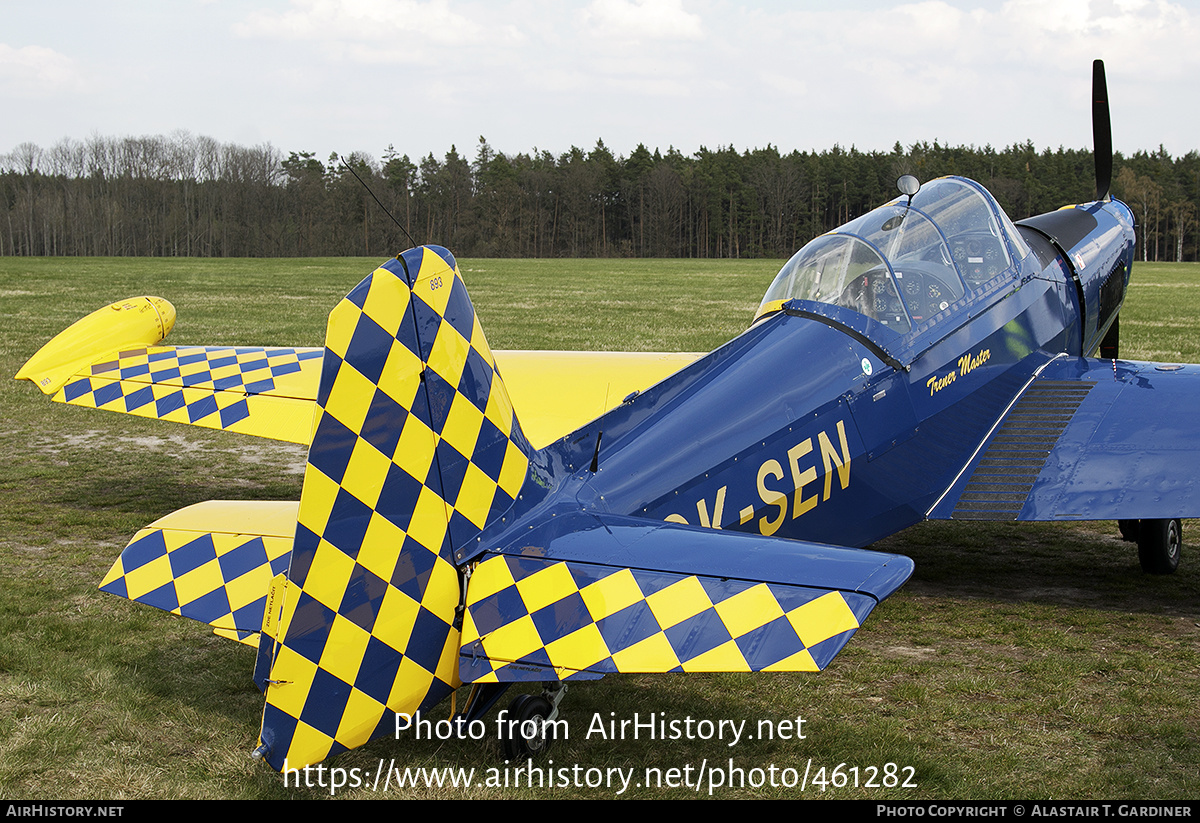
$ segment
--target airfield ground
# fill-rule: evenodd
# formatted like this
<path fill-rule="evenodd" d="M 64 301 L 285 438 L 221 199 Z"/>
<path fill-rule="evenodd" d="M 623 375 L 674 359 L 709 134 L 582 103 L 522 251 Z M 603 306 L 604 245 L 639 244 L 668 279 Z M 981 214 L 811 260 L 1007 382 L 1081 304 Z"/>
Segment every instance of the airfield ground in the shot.
<path fill-rule="evenodd" d="M 556 743 L 544 768 L 616 771 L 696 774 L 702 764 L 746 785 L 716 787 L 716 797 L 852 797 L 873 799 L 1100 798 L 1178 799 L 1200 797 L 1200 524 L 1186 523 L 1183 564 L 1173 577 L 1147 577 L 1113 524 L 990 525 L 924 524 L 875 546 L 915 558 L 914 579 L 877 610 L 827 671 L 818 675 L 618 676 L 572 688 L 562 707 L 572 736 Z M 214 637 L 204 626 L 97 592 L 96 584 L 137 529 L 177 508 L 207 499 L 297 499 L 300 493 L 303 448 L 50 403 L 30 384 L 4 379 L 0 389 L 0 799 L 327 797 L 327 788 L 284 788 L 279 776 L 251 760 L 263 701 L 251 682 L 254 650 Z M 0 375 L 11 375 L 43 342 L 87 312 L 119 298 L 152 293 L 171 299 L 178 311 L 174 344 L 320 345 L 328 310 L 379 261 L 360 259 L 274 260 L 54 259 L 0 258 Z M 463 274 L 493 348 L 692 350 L 710 349 L 744 330 L 780 261 L 462 260 Z M 1121 322 L 1124 357 L 1200 363 L 1200 265 L 1137 264 Z M 475 769 L 477 782 L 501 763 L 495 742 L 416 740 L 371 743 L 332 762 L 373 774 L 378 766 Z M 780 729 L 801 716 L 804 739 L 679 740 L 611 739 L 588 731 L 594 720 L 659 719 L 727 720 Z M 387 794 L 408 797 L 613 797 L 612 787 L 511 788 L 411 788 Z M 756 778 L 822 770 L 825 786 L 751 788 Z M 630 786 L 624 796 L 707 797 L 707 789 Z M 361 787 L 340 794 L 358 798 L 384 794 Z"/>

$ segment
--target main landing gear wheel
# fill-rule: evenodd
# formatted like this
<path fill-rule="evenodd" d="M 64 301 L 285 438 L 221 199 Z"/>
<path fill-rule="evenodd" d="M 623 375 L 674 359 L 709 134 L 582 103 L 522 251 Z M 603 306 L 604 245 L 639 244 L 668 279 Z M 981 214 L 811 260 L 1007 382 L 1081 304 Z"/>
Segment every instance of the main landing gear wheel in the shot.
<path fill-rule="evenodd" d="M 554 736 L 552 732 L 554 727 L 550 724 L 556 714 L 556 707 L 544 696 L 523 694 L 516 697 L 510 704 L 499 734 L 505 758 L 516 763 L 549 752 Z"/>
<path fill-rule="evenodd" d="M 1161 520 L 1141 520 L 1138 524 L 1136 540 L 1138 545 L 1139 560 L 1144 571 L 1151 574 L 1170 574 L 1176 571 L 1180 561 L 1182 542 L 1182 528 L 1180 519 L 1165 519 Z"/>

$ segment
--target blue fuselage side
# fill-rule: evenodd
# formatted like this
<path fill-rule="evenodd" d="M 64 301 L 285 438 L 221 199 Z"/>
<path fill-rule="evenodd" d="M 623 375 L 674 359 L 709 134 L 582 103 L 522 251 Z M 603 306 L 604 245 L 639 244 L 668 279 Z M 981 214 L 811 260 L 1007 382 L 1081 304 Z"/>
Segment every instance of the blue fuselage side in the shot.
<path fill-rule="evenodd" d="M 796 301 L 761 319 L 738 338 L 543 451 L 538 484 L 527 483 L 511 517 L 484 532 L 480 547 L 544 507 L 613 513 L 861 548 L 923 519 L 1036 372 L 1058 354 L 1087 354 L 1098 345 L 1116 309 L 1098 307 L 1105 278 L 1119 272 L 1122 298 L 1132 260 L 1132 222 L 1123 203 L 1093 205 L 1085 223 L 1094 227 L 1063 250 L 1035 237 L 1030 250 L 1004 272 L 963 297 L 935 321 L 917 326 L 906 336 L 872 335 L 806 310 L 807 301 Z"/>

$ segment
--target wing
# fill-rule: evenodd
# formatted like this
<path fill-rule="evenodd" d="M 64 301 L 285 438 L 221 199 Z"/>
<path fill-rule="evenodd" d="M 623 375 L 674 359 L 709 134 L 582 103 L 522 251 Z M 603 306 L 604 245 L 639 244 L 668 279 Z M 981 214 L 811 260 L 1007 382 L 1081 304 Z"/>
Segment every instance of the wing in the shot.
<path fill-rule="evenodd" d="M 113 352 L 74 376 L 53 396 L 54 401 L 92 408 L 104 409 L 307 445 L 311 436 L 313 403 L 323 350 L 318 348 L 213 347 L 175 347 L 153 346 Z"/>
<path fill-rule="evenodd" d="M 956 480 L 929 513 L 931 519 L 1052 521 L 1056 520 L 1165 519 L 1200 516 L 1200 426 L 1195 410 L 1200 407 L 1200 367 L 1067 357 L 1061 357 L 1048 364 L 1019 395 Z"/>
<path fill-rule="evenodd" d="M 140 297 L 115 303 L 87 316 L 45 345 L 15 376 L 32 381 L 58 402 L 189 424 L 308 445 L 321 370 L 322 348 L 155 346 L 173 327 L 176 312 L 168 301 L 155 297 Z M 704 355 L 697 353 L 660 353 L 504 351 L 494 353 L 531 441 L 537 448 L 557 440 Z"/>
<path fill-rule="evenodd" d="M 526 434 L 532 445 L 539 448 L 570 434 L 618 405 L 632 394 L 643 391 L 702 357 L 702 353 L 495 351 L 495 357 Z"/>
<path fill-rule="evenodd" d="M 319 379 L 323 348 L 219 347 L 176 347 L 155 345 L 174 327 L 175 310 L 168 301 L 155 297 L 140 297 L 113 303 L 85 317 L 47 343 L 17 372 L 16 379 L 28 379 L 56 401 L 305 444 L 310 441 L 313 403 Z"/>

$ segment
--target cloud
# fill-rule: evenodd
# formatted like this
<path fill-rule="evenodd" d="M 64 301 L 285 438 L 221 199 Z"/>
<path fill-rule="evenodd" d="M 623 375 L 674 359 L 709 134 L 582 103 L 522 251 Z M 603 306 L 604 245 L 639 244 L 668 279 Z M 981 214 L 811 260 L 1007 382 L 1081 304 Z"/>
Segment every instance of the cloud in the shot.
<path fill-rule="evenodd" d="M 41 99 L 49 96 L 76 91 L 83 86 L 83 81 L 72 59 L 52 49 L 40 46 L 28 46 L 16 48 L 0 43 L 0 96 L 22 99 Z"/>
<path fill-rule="evenodd" d="M 601 38 L 631 42 L 671 40 L 699 40 L 703 35 L 700 17 L 684 11 L 681 0 L 593 0 L 582 13 L 583 24 Z"/>
<path fill-rule="evenodd" d="M 439 44 L 463 44 L 481 40 L 486 31 L 473 18 L 453 11 L 448 0 L 293 0 L 290 9 L 282 12 L 254 11 L 232 27 L 236 35 L 252 38 L 313 40 L 358 43 L 393 43 L 400 47 L 417 39 Z"/>
<path fill-rule="evenodd" d="M 561 149 L 601 137 L 617 152 L 627 152 L 639 142 L 684 147 L 726 145 L 818 149 L 838 143 L 870 149 L 923 140 L 1002 145 L 1031 138 L 1037 145 L 1087 145 L 1090 60 L 1106 59 L 1117 147 L 1124 151 L 1164 144 L 1173 154 L 1195 149 L 1198 117 L 1186 103 L 1200 67 L 1200 10 L 1185 0 L 863 0 L 845 4 L 755 0 L 247 0 L 243 3 L 163 4 L 152 28 L 126 3 L 76 29 L 55 28 L 51 4 L 23 4 L 6 24 L 0 47 L 0 96 L 23 114 L 0 124 L 8 145 L 86 131 L 165 131 L 181 126 L 231 139 L 262 139 L 308 147 L 395 144 L 414 156 L 470 143 L 484 133 L 499 150 Z M 179 62 L 203 68 L 179 74 Z"/>

